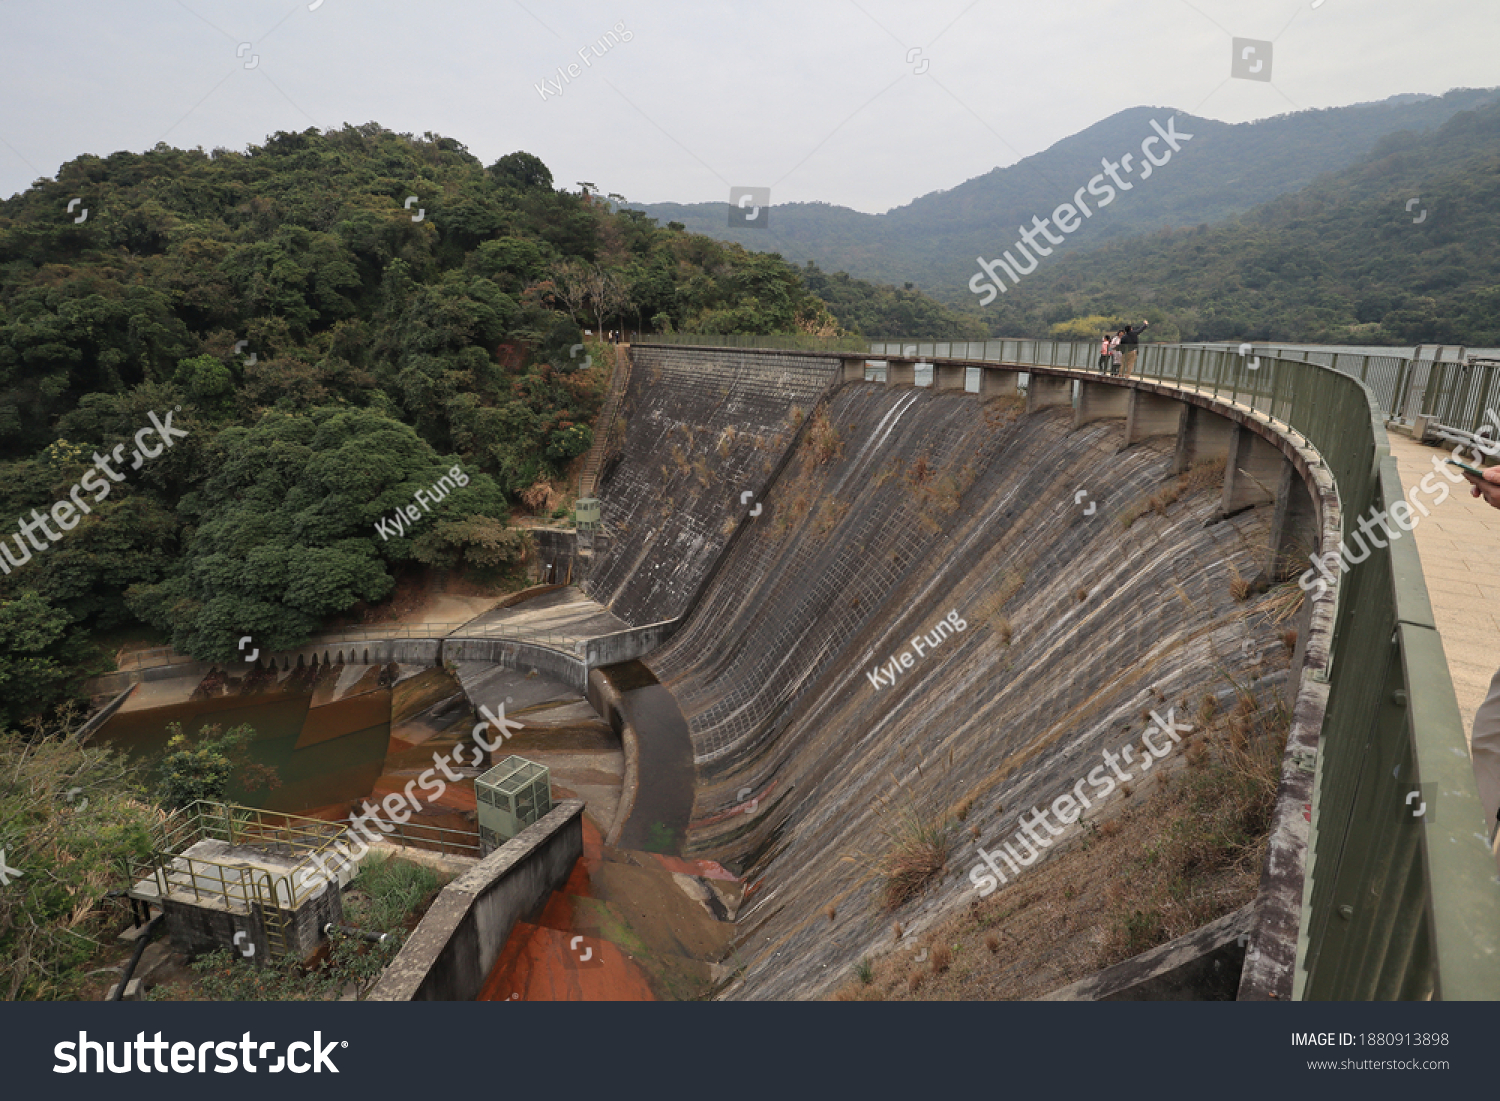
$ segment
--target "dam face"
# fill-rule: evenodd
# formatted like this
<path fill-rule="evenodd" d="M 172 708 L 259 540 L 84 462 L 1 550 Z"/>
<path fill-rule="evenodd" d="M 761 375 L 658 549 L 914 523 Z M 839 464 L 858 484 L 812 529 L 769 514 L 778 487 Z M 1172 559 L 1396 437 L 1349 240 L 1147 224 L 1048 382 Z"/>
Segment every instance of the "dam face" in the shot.
<path fill-rule="evenodd" d="M 688 615 L 670 643 L 645 659 L 688 718 L 697 780 L 686 851 L 740 867 L 750 884 L 728 998 L 816 998 L 844 980 L 858 959 L 889 946 L 892 918 L 916 928 L 976 897 L 967 876 L 976 847 L 1015 833 L 1015 816 L 1071 790 L 1107 750 L 1138 739 L 1150 709 L 1186 717 L 1208 693 L 1232 702 L 1237 684 L 1272 693 L 1284 686 L 1288 664 L 1278 629 L 1239 599 L 1264 565 L 1273 507 L 1220 513 L 1222 462 L 1178 475 L 1175 436 L 1149 437 L 1123 449 L 1123 419 L 1096 420 L 1076 429 L 1070 406 L 1025 413 L 1021 400 L 850 382 L 810 400 L 819 370 L 793 381 L 734 352 L 638 349 L 625 454 L 601 489 L 607 518 L 622 518 L 590 589 L 635 623 Z M 981 837 L 959 836 L 942 877 L 894 913 L 884 907 L 872 864 L 900 807 L 938 814 L 963 802 Z M 721 360 L 731 365 L 730 393 L 711 405 Z M 748 412 L 754 417 L 723 446 L 730 420 Z M 753 517 L 739 495 L 748 487 L 764 507 Z M 652 381 L 649 367 L 670 353 L 673 363 Z M 1113 814 L 1124 793 L 1085 814 Z M 701 430 L 686 422 L 695 406 L 707 415 Z M 734 405 L 735 385 L 757 397 Z"/>

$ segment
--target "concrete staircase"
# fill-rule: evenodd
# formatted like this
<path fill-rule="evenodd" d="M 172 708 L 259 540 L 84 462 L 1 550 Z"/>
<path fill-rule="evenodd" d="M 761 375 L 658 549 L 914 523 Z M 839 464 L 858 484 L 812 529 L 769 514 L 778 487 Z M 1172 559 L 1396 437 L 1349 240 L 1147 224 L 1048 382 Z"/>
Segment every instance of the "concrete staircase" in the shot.
<path fill-rule="evenodd" d="M 609 449 L 609 440 L 619 408 L 628 389 L 631 370 L 631 359 L 629 345 L 615 345 L 615 363 L 609 392 L 596 422 L 594 438 L 580 478 L 579 498 L 594 498 L 598 485 L 598 477 Z"/>

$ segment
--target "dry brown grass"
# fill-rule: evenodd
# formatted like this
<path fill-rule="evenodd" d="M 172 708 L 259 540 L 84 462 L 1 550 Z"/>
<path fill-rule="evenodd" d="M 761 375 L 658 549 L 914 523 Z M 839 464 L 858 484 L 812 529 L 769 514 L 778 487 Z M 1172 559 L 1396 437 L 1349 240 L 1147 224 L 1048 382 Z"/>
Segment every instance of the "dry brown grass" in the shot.
<path fill-rule="evenodd" d="M 939 943 L 932 947 L 930 959 L 931 970 L 934 976 L 946 973 L 952 964 L 952 951 L 947 944 Z"/>
<path fill-rule="evenodd" d="M 1306 594 L 1294 580 L 1278 584 L 1272 587 L 1258 606 L 1257 611 L 1268 618 L 1275 625 L 1280 626 L 1297 615 L 1301 611 Z"/>
<path fill-rule="evenodd" d="M 1171 483 L 1149 496 L 1136 501 L 1118 514 L 1117 518 L 1123 527 L 1128 528 L 1149 510 L 1165 518 L 1169 507 L 1181 499 L 1198 491 L 1222 484 L 1222 462 L 1218 460 L 1204 460 L 1194 464 Z"/>
<path fill-rule="evenodd" d="M 564 493 L 545 479 L 541 479 L 519 493 L 520 500 L 532 514 L 539 516 L 549 516 L 556 509 L 563 498 Z"/>
<path fill-rule="evenodd" d="M 1106 936 L 1097 956 L 1100 968 L 1128 958 L 1193 930 L 1253 897 L 1258 884 L 1274 805 L 1289 718 L 1277 702 L 1261 706 L 1251 699 L 1248 707 L 1232 712 L 1222 737 L 1207 739 L 1196 748 L 1196 766 L 1151 801 L 1163 819 L 1157 837 L 1128 863 L 1123 879 L 1114 886 Z"/>
<path fill-rule="evenodd" d="M 1289 719 L 1274 701 L 1263 706 L 1244 693 L 1212 730 L 1198 730 L 1184 738 L 1184 756 L 1203 758 L 1198 768 L 1164 759 L 1160 778 L 1137 793 L 1138 798 L 1088 823 L 1080 834 L 1061 840 L 1050 858 L 987 898 L 973 897 L 962 910 L 927 930 L 923 942 L 933 947 L 932 965 L 913 971 L 909 952 L 888 952 L 870 961 L 871 980 L 861 998 L 982 1000 L 1035 998 L 1227 914 L 1255 898 Z M 935 951 L 940 944 L 952 950 L 949 966 L 940 968 Z"/>
<path fill-rule="evenodd" d="M 977 602 L 972 619 L 980 623 L 988 623 L 1006 645 L 1010 645 L 1013 635 L 1013 629 L 1009 617 L 1003 614 L 1004 608 L 1019 591 L 1025 582 L 1026 574 L 1023 569 L 1012 567 L 1006 569 L 997 585 Z"/>
<path fill-rule="evenodd" d="M 947 815 L 923 811 L 912 796 L 908 796 L 904 803 L 887 802 L 881 814 L 886 836 L 886 849 L 872 863 L 874 873 L 883 881 L 883 898 L 887 908 L 894 910 L 917 896 L 946 870 L 948 857 L 952 847 L 954 827 Z"/>
<path fill-rule="evenodd" d="M 1216 696 L 1210 693 L 1205 693 L 1201 698 L 1196 717 L 1196 724 L 1201 727 L 1207 727 L 1212 721 L 1218 710 L 1218 701 Z"/>
<path fill-rule="evenodd" d="M 823 464 L 838 456 L 842 450 L 842 440 L 837 430 L 831 423 L 824 408 L 820 407 L 816 411 L 808 428 L 807 440 L 819 465 Z"/>

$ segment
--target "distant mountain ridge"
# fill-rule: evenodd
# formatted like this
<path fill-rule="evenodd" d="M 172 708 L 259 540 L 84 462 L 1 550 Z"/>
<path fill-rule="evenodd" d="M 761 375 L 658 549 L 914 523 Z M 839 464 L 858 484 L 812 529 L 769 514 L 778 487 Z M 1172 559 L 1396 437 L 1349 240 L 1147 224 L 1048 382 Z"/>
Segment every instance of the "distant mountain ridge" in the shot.
<path fill-rule="evenodd" d="M 772 205 L 767 229 L 732 229 L 727 225 L 728 203 L 628 204 L 665 223 L 676 220 L 693 232 L 780 254 L 794 262 L 814 261 L 825 271 L 846 271 L 857 278 L 895 284 L 913 283 L 940 300 L 967 307 L 976 301 L 966 284 L 978 270 L 976 256 L 992 256 L 1016 241 L 1017 227 L 1048 216 L 1101 170 L 1101 159 L 1118 161 L 1125 152 L 1136 155 L 1154 120 L 1164 127 L 1175 116 L 1177 129 L 1193 137 L 1155 179 L 1143 181 L 1058 247 L 1068 251 L 1095 249 L 1121 238 L 1161 228 L 1214 224 L 1310 184 L 1318 175 L 1354 164 L 1369 155 L 1381 139 L 1398 131 L 1432 131 L 1460 112 L 1500 100 L 1500 89 L 1455 89 L 1442 96 L 1398 95 L 1381 102 L 1294 113 L 1247 123 L 1229 124 L 1182 114 L 1170 108 L 1137 107 L 1122 111 L 1034 155 L 876 216 L 820 202 Z"/>
<path fill-rule="evenodd" d="M 1457 114 L 1434 131 L 1391 133 L 1361 161 L 1320 175 L 1311 184 L 1214 225 L 1164 228 L 1051 259 L 980 311 L 992 333 L 1045 337 L 1072 319 L 1149 317 L 1155 339 L 1283 341 L 1386 345 L 1424 342 L 1488 347 L 1500 343 L 1500 101 Z"/>

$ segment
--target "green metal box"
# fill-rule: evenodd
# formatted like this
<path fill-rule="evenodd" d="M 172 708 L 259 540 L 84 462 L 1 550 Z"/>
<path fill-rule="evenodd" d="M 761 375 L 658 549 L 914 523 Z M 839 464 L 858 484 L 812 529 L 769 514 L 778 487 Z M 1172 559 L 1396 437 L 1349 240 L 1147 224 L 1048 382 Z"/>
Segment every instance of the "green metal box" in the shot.
<path fill-rule="evenodd" d="M 476 779 L 475 786 L 479 830 L 482 854 L 487 855 L 551 811 L 550 769 L 517 756 L 509 756 Z"/>
<path fill-rule="evenodd" d="M 576 500 L 574 517 L 576 527 L 581 530 L 593 530 L 599 526 L 601 515 L 600 501 L 596 498 L 580 498 Z"/>

